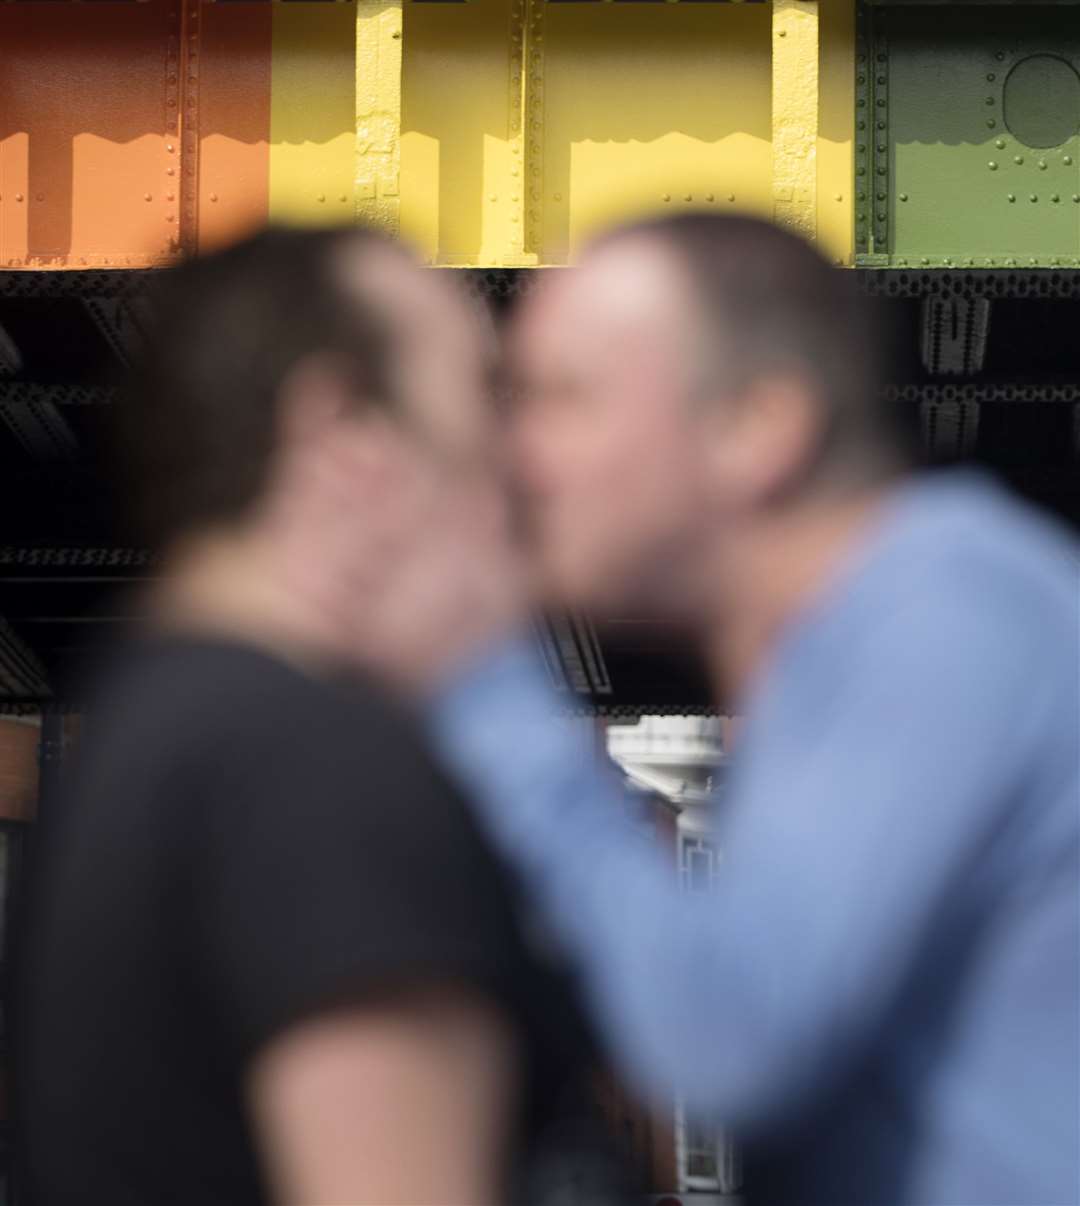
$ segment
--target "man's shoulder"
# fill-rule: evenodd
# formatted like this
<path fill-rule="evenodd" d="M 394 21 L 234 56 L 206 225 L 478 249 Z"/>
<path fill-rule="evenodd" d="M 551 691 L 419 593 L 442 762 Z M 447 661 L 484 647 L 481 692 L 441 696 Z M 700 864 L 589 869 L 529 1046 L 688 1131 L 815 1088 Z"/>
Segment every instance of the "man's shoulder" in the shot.
<path fill-rule="evenodd" d="M 134 724 L 142 718 L 146 727 L 156 729 L 162 739 L 188 740 L 200 730 L 234 737 L 246 730 L 265 733 L 280 729 L 297 730 L 335 722 L 351 726 L 358 714 L 374 719 L 398 716 L 388 696 L 375 683 L 359 677 L 324 678 L 306 672 L 285 658 L 255 644 L 224 637 L 154 636 L 131 639 L 113 648 L 98 666 L 90 693 L 94 712 L 109 719 L 111 725 Z"/>
<path fill-rule="evenodd" d="M 886 618 L 895 619 L 895 631 L 912 641 L 935 634 L 955 640 L 957 653 L 990 648 L 996 661 L 1029 659 L 1030 668 L 1060 666 L 1076 651 L 1079 634 L 1080 548 L 1074 535 L 1049 515 L 1017 497 L 983 473 L 964 469 L 916 478 L 900 495 L 892 519 L 870 564 L 872 568 L 854 598 L 869 600 L 861 614 L 874 617 L 878 630 Z M 896 655 L 911 656 L 918 650 L 910 645 Z"/>
<path fill-rule="evenodd" d="M 1075 614 L 1080 571 L 1080 546 L 1075 535 L 1049 514 L 1022 499 L 983 473 L 967 470 L 939 474 L 919 481 L 913 488 L 910 524 L 914 540 L 924 545 L 927 563 L 938 577 L 943 590 L 983 590 L 992 583 L 995 591 L 983 597 L 983 605 L 1025 603 L 1042 611 Z"/>
<path fill-rule="evenodd" d="M 226 639 L 157 637 L 119 645 L 100 668 L 93 687 L 91 717 L 72 777 L 83 795 L 91 791 L 133 799 L 177 800 L 186 814 L 197 800 L 225 798 L 231 812 L 257 797 L 275 799 L 304 782 L 303 804 L 314 812 L 397 780 L 424 786 L 407 794 L 417 809 L 442 793 L 416 727 L 378 684 L 359 678 L 321 679 L 258 647 Z"/>

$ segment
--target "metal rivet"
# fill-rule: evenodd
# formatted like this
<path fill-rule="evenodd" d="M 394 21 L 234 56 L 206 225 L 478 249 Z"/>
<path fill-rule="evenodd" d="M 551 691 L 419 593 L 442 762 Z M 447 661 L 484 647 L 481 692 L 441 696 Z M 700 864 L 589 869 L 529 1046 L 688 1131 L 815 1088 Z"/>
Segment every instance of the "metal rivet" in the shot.
<path fill-rule="evenodd" d="M 668 202 L 671 200 L 671 196 L 668 192 L 661 195 L 664 202 Z"/>
<path fill-rule="evenodd" d="M 1000 138 L 996 140 L 995 144 L 998 149 L 1005 149 L 1006 144 L 1004 139 Z"/>
<path fill-rule="evenodd" d="M 1021 155 L 1014 156 L 1014 162 L 1019 165 L 1019 164 L 1023 164 L 1025 158 Z"/>
<path fill-rule="evenodd" d="M 1067 166 L 1071 165 L 1073 161 L 1071 155 L 1065 155 L 1063 158 L 1063 163 Z"/>
<path fill-rule="evenodd" d="M 1010 203 L 1014 203 L 1016 200 L 1016 195 L 1011 193 L 1007 194 L 1007 198 Z"/>
<path fill-rule="evenodd" d="M 988 165 L 990 170 L 994 171 L 998 170 L 998 165 L 996 161 L 990 161 Z"/>
<path fill-rule="evenodd" d="M 781 38 L 786 37 L 786 30 L 780 30 L 777 35 Z"/>
<path fill-rule="evenodd" d="M 838 202 L 842 202 L 843 200 L 843 195 L 841 194 L 836 194 L 834 199 Z"/>
<path fill-rule="evenodd" d="M 174 200 L 175 194 L 170 192 L 166 195 L 166 199 L 170 201 Z"/>
<path fill-rule="evenodd" d="M 166 170 L 166 174 L 169 176 L 175 176 L 175 169 L 171 167 Z"/>
<path fill-rule="evenodd" d="M 995 119 L 991 118 L 986 121 L 987 127 L 992 129 L 996 127 L 997 124 Z"/>
<path fill-rule="evenodd" d="M 999 51 L 995 53 L 995 58 L 999 61 L 1004 61 L 1006 56 L 1004 51 Z"/>
<path fill-rule="evenodd" d="M 1060 203 L 1060 195 L 1055 193 L 1051 197 L 1051 201 L 1054 203 Z"/>
<path fill-rule="evenodd" d="M 24 198 L 22 193 L 16 193 L 15 198 L 16 202 L 22 202 Z"/>
<path fill-rule="evenodd" d="M 152 196 L 150 193 L 146 193 L 145 195 L 144 193 L 144 200 L 148 202 L 152 201 Z"/>
<path fill-rule="evenodd" d="M 987 74 L 986 78 L 988 82 L 994 82 L 996 79 L 996 74 L 992 72 Z"/>
<path fill-rule="evenodd" d="M 1037 194 L 1030 194 L 1030 201 L 1037 204 L 1038 198 Z"/>
<path fill-rule="evenodd" d="M 728 201 L 733 203 L 736 199 L 735 194 L 729 194 L 728 197 Z"/>
<path fill-rule="evenodd" d="M 988 106 L 992 106 L 996 103 L 994 96 L 987 96 L 984 103 Z"/>
<path fill-rule="evenodd" d="M 1044 161 L 1039 161 L 1038 166 L 1040 170 L 1047 170 L 1047 163 Z"/>
<path fill-rule="evenodd" d="M 899 196 L 899 200 L 902 202 L 908 202 L 908 193 L 901 193 Z"/>

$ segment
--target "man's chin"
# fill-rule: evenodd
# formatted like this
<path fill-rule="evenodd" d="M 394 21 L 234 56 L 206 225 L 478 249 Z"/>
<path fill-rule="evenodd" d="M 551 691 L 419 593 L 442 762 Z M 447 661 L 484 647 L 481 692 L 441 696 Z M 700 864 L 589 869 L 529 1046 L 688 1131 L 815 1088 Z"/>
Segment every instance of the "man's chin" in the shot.
<path fill-rule="evenodd" d="M 612 572 L 602 576 L 591 572 L 586 574 L 548 569 L 538 576 L 539 601 L 543 607 L 555 610 L 581 612 L 599 621 L 624 617 L 664 623 L 671 622 L 684 623 L 691 615 L 685 599 L 681 599 L 663 583 L 652 583 Z"/>
<path fill-rule="evenodd" d="M 585 611 L 606 610 L 621 592 L 611 590 L 611 583 L 597 580 L 593 575 L 583 575 L 568 571 L 564 567 L 541 563 L 538 567 L 534 579 L 537 601 L 542 607 L 557 610 Z"/>

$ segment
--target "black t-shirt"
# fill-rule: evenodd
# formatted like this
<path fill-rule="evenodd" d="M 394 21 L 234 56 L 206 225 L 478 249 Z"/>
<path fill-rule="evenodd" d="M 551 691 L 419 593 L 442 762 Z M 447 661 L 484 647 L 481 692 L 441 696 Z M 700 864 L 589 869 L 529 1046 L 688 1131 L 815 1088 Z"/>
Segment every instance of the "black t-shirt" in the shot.
<path fill-rule="evenodd" d="M 17 997 L 15 1092 L 24 1175 L 32 1202 L 256 1204 L 267 1199 L 243 1102 L 242 1078 L 253 1053 L 293 1022 L 320 1009 L 413 985 L 459 983 L 481 990 L 503 1007 L 519 1029 L 528 1073 L 507 1198 L 540 1201 L 567 1176 L 597 1180 L 585 1201 L 611 1194 L 608 1172 L 581 1120 L 591 1053 L 572 996 L 526 946 L 510 890 L 460 800 L 427 757 L 408 721 L 369 684 L 316 682 L 261 651 L 223 641 L 142 639 L 115 656 L 99 684 L 79 752 L 42 825 L 31 880 Z"/>

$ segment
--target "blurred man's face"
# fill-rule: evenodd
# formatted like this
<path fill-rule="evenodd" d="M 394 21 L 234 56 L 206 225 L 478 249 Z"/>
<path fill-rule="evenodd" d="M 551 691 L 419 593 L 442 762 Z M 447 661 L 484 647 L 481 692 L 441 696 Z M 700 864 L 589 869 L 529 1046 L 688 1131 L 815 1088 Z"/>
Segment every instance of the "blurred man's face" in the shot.
<path fill-rule="evenodd" d="M 611 611 L 629 610 L 665 616 L 686 616 L 696 609 L 696 580 L 702 569 L 701 544 L 707 522 L 702 492 L 704 471 L 696 420 L 688 398 L 691 329 L 685 285 L 668 253 L 645 239 L 626 239 L 593 252 L 577 269 L 555 275 L 526 302 L 511 339 L 510 365 L 516 391 L 511 426 L 515 470 L 544 578 L 552 594 L 566 603 Z"/>

